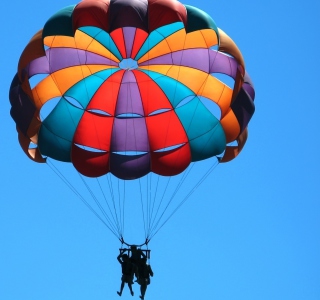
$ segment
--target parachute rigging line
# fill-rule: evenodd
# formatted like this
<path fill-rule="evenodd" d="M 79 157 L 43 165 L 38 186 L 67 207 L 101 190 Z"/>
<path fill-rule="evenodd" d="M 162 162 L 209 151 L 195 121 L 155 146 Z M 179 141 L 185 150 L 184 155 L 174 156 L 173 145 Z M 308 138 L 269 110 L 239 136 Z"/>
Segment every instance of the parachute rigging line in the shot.
<path fill-rule="evenodd" d="M 182 206 L 189 198 L 195 191 L 204 181 L 213 171 L 218 165 L 219 164 L 219 160 L 217 160 L 217 162 L 210 167 L 210 168 L 195 185 L 184 198 L 180 203 L 174 210 L 158 228 L 157 230 L 156 227 L 157 227 L 160 220 L 160 218 L 155 229 L 152 229 L 152 231 L 154 232 L 150 233 L 149 240 L 150 241 L 171 218 Z"/>
<path fill-rule="evenodd" d="M 47 157 L 46 163 L 50 168 L 68 187 L 86 206 L 101 222 L 105 225 L 116 238 L 120 239 L 120 235 L 116 233 L 118 231 L 111 227 L 114 227 L 112 226 L 107 224 L 101 217 L 88 202 L 77 190 L 71 183 L 59 170 Z"/>
<path fill-rule="evenodd" d="M 104 199 L 114 223 L 115 224 L 119 224 L 115 207 L 114 208 L 114 213 L 113 213 L 106 196 L 104 190 L 101 185 L 99 178 L 96 178 L 97 182 L 98 182 L 99 188 L 103 196 L 103 200 Z M 113 190 L 110 186 L 110 185 L 109 181 L 108 181 L 111 198 L 114 206 L 114 199 Z M 117 226 L 119 232 L 119 236 L 122 231 L 120 228 L 122 228 L 118 225 Z"/>
<path fill-rule="evenodd" d="M 58 169 L 50 160 L 47 160 L 47 164 L 57 175 L 77 196 L 89 209 L 120 241 L 123 240 L 124 232 L 124 203 L 121 202 L 121 194 L 123 195 L 123 202 L 126 199 L 125 192 L 121 193 L 120 181 L 118 178 L 118 185 L 117 185 L 119 193 L 118 202 L 118 211 L 115 202 L 115 197 L 113 193 L 112 180 L 111 182 L 110 174 L 106 175 L 114 211 L 113 215 L 112 210 L 99 180 L 97 180 L 110 214 L 112 218 L 110 218 L 93 191 L 80 173 L 78 174 L 83 184 L 89 192 L 92 198 L 98 207 L 104 218 L 99 215 L 93 207 L 79 192 L 71 183 Z M 169 184 L 172 178 L 169 176 L 162 194 L 160 202 L 157 206 L 157 212 L 154 216 L 153 213 L 148 213 L 148 218 L 144 218 L 145 236 L 145 245 L 149 242 L 171 218 L 191 196 L 194 192 L 204 181 L 208 177 L 218 164 L 216 163 L 193 185 L 187 195 L 180 201 L 175 209 L 164 219 L 165 214 L 172 203 L 183 184 L 189 176 L 195 164 L 193 164 L 184 172 L 180 181 L 170 196 L 166 205 L 160 216 L 158 216 L 161 206 L 168 190 Z M 151 179 L 152 173 L 146 176 L 148 181 L 147 201 L 144 205 L 141 179 L 140 181 L 140 196 L 143 215 L 146 216 L 145 211 L 146 207 L 150 208 L 155 206 L 156 198 L 156 194 L 151 201 L 150 195 L 151 191 Z M 158 191 L 159 180 L 159 176 L 157 180 L 156 188 Z M 119 222 L 119 215 L 122 215 L 121 220 Z M 149 202 L 152 201 L 152 206 Z"/>
<path fill-rule="evenodd" d="M 108 221 L 108 222 L 111 226 L 112 223 L 104 208 L 103 207 L 90 187 L 84 179 L 83 175 L 81 175 L 78 171 L 78 174 L 81 180 L 88 191 L 101 212 Z M 116 225 L 119 237 L 121 234 L 121 228 L 118 221 L 117 221 L 115 225 Z M 116 215 L 116 219 L 118 220 L 117 213 Z M 99 185 L 100 187 L 100 184 Z M 115 212 L 116 214 L 116 211 Z"/>
<path fill-rule="evenodd" d="M 10 86 L 11 115 L 16 124 L 20 145 L 29 158 L 37 162 L 46 162 L 49 167 L 109 230 L 123 243 L 131 229 L 145 238 L 145 246 L 193 194 L 219 163 L 232 161 L 242 150 L 247 138 L 247 127 L 254 112 L 254 88 L 245 68 L 244 60 L 240 51 L 232 39 L 219 28 L 208 14 L 197 8 L 172 0 L 160 1 L 150 1 L 142 7 L 137 1 L 111 1 L 109 5 L 103 7 L 96 1 L 81 2 L 69 10 L 62 9 L 46 22 L 42 31 L 35 34 L 22 53 L 18 65 L 18 70 Z M 72 178 L 57 168 L 48 158 L 71 164 L 79 176 L 72 174 Z M 233 83 L 230 87 L 215 74 L 222 74 L 233 79 Z M 127 226 L 129 217 L 133 217 L 134 227 Z M 128 7 L 132 13 L 132 18 L 126 18 Z M 42 114 L 47 108 L 53 108 L 47 115 Z M 216 166 L 209 159 L 216 157 Z M 200 173 L 193 172 L 200 164 Z M 33 141 L 37 147 L 28 148 Z"/>
<path fill-rule="evenodd" d="M 158 212 L 160 208 L 160 204 L 159 206 L 155 217 L 154 218 L 150 228 L 149 229 L 149 235 L 148 233 L 149 237 L 151 234 L 157 227 L 168 208 L 174 198 L 174 197 L 178 192 L 180 188 L 183 184 L 194 166 L 194 164 L 192 164 L 191 168 L 190 168 L 184 172 L 182 177 L 180 181 L 176 187 L 167 204 L 165 208 L 160 216 L 158 220 L 155 225 L 154 223 L 157 217 Z M 167 189 L 169 182 L 169 181 L 166 187 L 166 189 Z M 168 179 L 171 180 L 171 176 L 170 179 Z M 163 194 L 163 196 L 162 199 L 164 196 Z"/>
<path fill-rule="evenodd" d="M 144 205 L 143 203 L 142 188 L 141 181 L 139 178 L 139 182 L 140 198 L 141 205 L 142 211 L 144 227 L 145 237 L 146 241 L 147 239 L 147 224 L 148 222 L 145 217 Z M 148 193 L 147 194 L 148 196 Z M 148 201 L 147 202 L 148 204 Z"/>

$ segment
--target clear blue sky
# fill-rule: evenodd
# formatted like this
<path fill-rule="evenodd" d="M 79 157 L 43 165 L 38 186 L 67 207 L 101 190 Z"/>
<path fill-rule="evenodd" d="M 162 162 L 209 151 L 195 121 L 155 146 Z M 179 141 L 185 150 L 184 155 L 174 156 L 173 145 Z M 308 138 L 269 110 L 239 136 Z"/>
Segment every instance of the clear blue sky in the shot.
<path fill-rule="evenodd" d="M 267 300 L 316 300 L 320 299 L 320 213 L 319 108 L 319 54 L 320 5 L 318 1 L 218 1 L 190 0 L 182 3 L 196 6 L 208 12 L 220 27 L 233 38 L 243 53 L 247 68 L 254 82 L 256 91 L 256 112 L 249 126 L 249 139 L 243 151 L 237 159 L 230 163 L 218 166 L 206 181 L 149 244 L 152 251 L 151 263 L 155 274 L 145 299 L 160 300 L 164 299 Z M 1 89 L 2 108 L 0 114 L 2 132 L 0 182 L 1 187 L 0 226 L 0 298 L 7 300 L 48 300 L 119 299 L 116 293 L 120 284 L 120 268 L 116 258 L 120 244 L 103 225 L 46 165 L 38 165 L 30 161 L 23 153 L 18 144 L 14 123 L 9 114 L 10 106 L 8 98 L 9 87 L 16 70 L 19 56 L 33 34 L 40 29 L 48 18 L 61 8 L 74 3 L 63 0 L 44 2 L 7 1 L 2 14 Z M 126 289 L 121 299 L 132 299 Z M 136 299 L 139 295 L 138 286 L 134 286 Z"/>

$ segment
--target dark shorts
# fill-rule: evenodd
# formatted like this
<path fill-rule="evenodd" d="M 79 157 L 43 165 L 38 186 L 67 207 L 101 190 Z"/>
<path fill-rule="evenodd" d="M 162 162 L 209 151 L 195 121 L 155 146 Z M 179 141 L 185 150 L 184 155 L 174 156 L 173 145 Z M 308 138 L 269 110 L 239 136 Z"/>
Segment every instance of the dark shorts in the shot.
<path fill-rule="evenodd" d="M 150 283 L 150 278 L 139 278 L 138 283 L 140 285 L 149 285 Z"/>
<path fill-rule="evenodd" d="M 127 283 L 132 283 L 132 281 L 133 279 L 131 275 L 124 275 L 126 274 L 122 275 L 121 280 Z"/>

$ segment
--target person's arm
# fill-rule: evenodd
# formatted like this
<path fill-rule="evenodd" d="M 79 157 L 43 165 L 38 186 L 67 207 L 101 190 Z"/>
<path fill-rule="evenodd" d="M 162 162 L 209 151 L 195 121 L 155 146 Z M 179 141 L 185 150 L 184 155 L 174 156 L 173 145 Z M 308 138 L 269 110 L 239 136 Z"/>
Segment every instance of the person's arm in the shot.
<path fill-rule="evenodd" d="M 120 258 L 121 258 L 122 254 L 120 254 L 117 256 L 117 260 L 118 260 L 121 265 L 122 263 L 122 262 Z"/>
<path fill-rule="evenodd" d="M 152 278 L 154 274 L 150 265 L 148 265 L 149 269 L 149 273 Z"/>
<path fill-rule="evenodd" d="M 140 258 L 142 256 L 144 258 L 146 258 L 147 257 L 144 252 L 140 249 L 139 252 L 140 255 L 141 253 L 141 256 L 139 255 Z"/>
<path fill-rule="evenodd" d="M 120 264 L 121 263 L 123 262 L 119 259 L 123 256 L 122 255 L 129 249 L 120 249 L 120 253 L 117 258 Z"/>

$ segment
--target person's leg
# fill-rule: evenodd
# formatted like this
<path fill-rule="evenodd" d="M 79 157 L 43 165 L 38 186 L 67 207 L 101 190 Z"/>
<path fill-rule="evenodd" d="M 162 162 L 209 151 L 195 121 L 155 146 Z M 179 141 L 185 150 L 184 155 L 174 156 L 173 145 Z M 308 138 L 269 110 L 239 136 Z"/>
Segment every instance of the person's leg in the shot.
<path fill-rule="evenodd" d="M 140 298 L 143 299 L 144 299 L 145 294 L 147 287 L 147 285 L 143 284 L 142 284 L 140 288 L 141 294 Z"/>
<path fill-rule="evenodd" d="M 133 284 L 129 283 L 128 284 L 130 291 L 130 292 L 133 297 L 134 293 L 132 289 L 132 285 Z"/>
<path fill-rule="evenodd" d="M 125 283 L 122 279 L 120 290 L 121 291 L 116 293 L 120 296 L 122 295 L 122 293 L 124 286 Z"/>

